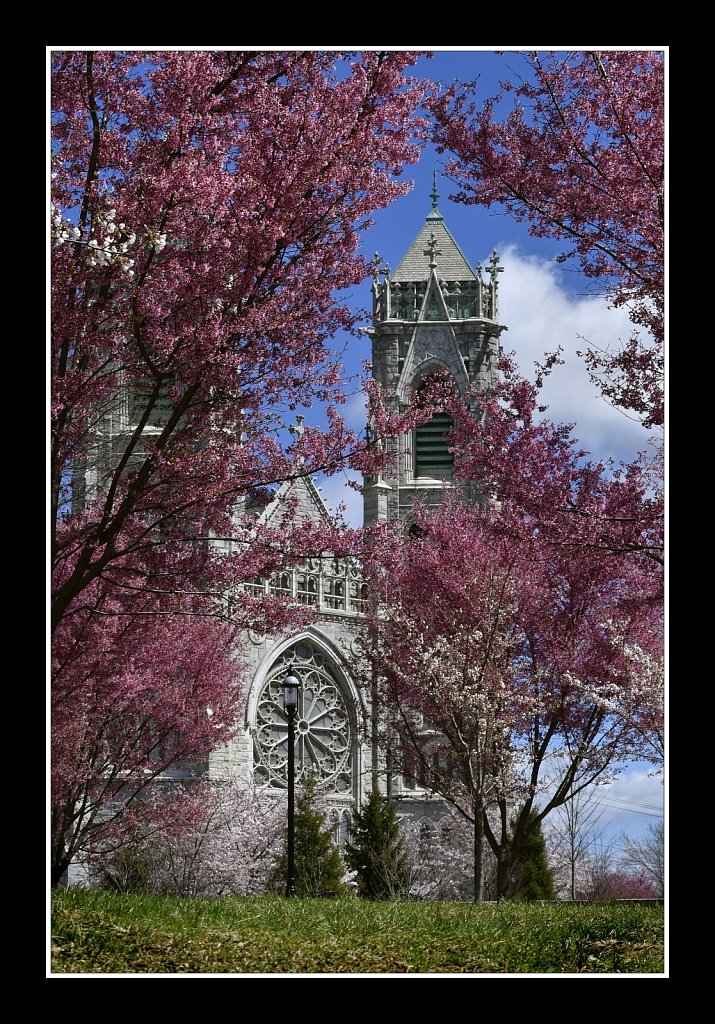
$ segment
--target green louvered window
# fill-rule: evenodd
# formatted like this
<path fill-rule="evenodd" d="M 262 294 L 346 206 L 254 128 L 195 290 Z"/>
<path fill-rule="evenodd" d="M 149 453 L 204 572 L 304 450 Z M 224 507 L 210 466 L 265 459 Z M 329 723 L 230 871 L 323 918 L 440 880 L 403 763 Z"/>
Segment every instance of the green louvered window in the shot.
<path fill-rule="evenodd" d="M 415 476 L 439 479 L 451 479 L 453 474 L 453 456 L 448 449 L 448 445 L 446 437 L 447 433 L 453 425 L 453 421 L 447 413 L 441 412 L 436 414 L 426 423 L 416 428 L 415 435 Z"/>

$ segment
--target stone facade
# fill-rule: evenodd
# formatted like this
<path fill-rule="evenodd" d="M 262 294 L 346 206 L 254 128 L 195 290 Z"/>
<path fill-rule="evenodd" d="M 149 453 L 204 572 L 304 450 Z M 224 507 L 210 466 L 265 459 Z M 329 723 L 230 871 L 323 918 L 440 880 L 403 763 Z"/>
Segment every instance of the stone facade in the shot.
<path fill-rule="evenodd" d="M 261 637 L 248 634 L 241 653 L 241 676 L 247 695 L 241 730 L 230 744 L 211 753 L 205 766 L 195 766 L 215 779 L 233 775 L 263 787 L 267 795 L 284 787 L 288 721 L 282 709 L 281 679 L 291 670 L 299 673 L 303 684 L 297 716 L 296 775 L 311 765 L 319 770 L 338 836 L 344 841 L 353 806 L 362 802 L 377 777 L 380 788 L 395 800 L 399 816 L 436 819 L 444 813 L 444 802 L 417 781 L 392 772 L 372 743 L 365 668 L 359 656 L 358 636 L 365 628 L 363 612 L 366 595 L 356 565 L 325 557 L 251 585 L 254 591 L 278 592 L 318 611 L 312 624 L 288 636 Z M 430 214 L 393 275 L 387 266 L 376 271 L 373 283 L 372 354 L 373 374 L 385 390 L 393 409 L 404 409 L 409 395 L 433 372 L 446 369 L 462 395 L 491 381 L 501 352 L 498 313 L 498 259 L 494 252 L 485 267 L 471 268 L 437 208 L 436 188 Z M 468 482 L 455 483 L 449 472 L 430 477 L 415 465 L 415 434 L 385 442 L 395 456 L 394 471 L 364 481 L 364 518 L 366 523 L 400 520 L 408 531 L 415 498 L 436 505 L 449 487 L 471 488 Z M 75 501 L 85 501 L 115 463 L 114 442 L 135 426 L 130 389 L 118 394 L 98 430 L 97 449 L 74 479 Z M 322 522 L 331 516 L 318 489 L 307 476 L 284 485 L 261 516 L 275 525 L 287 511 Z M 158 431 L 167 410 L 161 405 L 145 432 Z M 75 865 L 69 873 L 72 884 L 84 884 L 83 869 Z M 195 775 L 195 770 L 166 772 L 166 779 Z"/>
<path fill-rule="evenodd" d="M 332 806 L 334 819 L 345 827 L 353 804 L 360 802 L 370 786 L 371 766 L 367 710 L 359 680 L 360 671 L 357 638 L 363 622 L 364 591 L 357 567 L 344 559 L 309 559 L 306 563 L 271 580 L 253 584 L 254 593 L 263 590 L 279 593 L 318 611 L 316 621 L 288 636 L 262 637 L 249 633 L 240 657 L 247 696 L 243 728 L 232 743 L 209 756 L 209 774 L 216 779 L 234 773 L 265 788 L 267 793 L 285 786 L 287 719 L 282 707 L 282 679 L 290 670 L 297 672 L 302 682 L 296 721 L 296 776 L 309 767 L 319 772 L 324 792 Z M 319 491 L 308 478 L 300 478 L 283 486 L 263 516 L 274 522 L 285 507 L 318 521 L 330 518 Z"/>

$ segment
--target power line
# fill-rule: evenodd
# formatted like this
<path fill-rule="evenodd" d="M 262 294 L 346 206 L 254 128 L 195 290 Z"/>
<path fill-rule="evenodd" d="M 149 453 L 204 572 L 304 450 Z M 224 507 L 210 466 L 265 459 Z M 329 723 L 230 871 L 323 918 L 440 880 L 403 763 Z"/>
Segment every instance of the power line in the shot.
<path fill-rule="evenodd" d="M 636 813 L 660 818 L 663 817 L 663 810 L 642 810 L 635 807 L 631 807 L 615 803 L 605 800 L 594 800 L 593 802 L 600 805 L 609 807 L 628 813 Z"/>
<path fill-rule="evenodd" d="M 619 809 L 641 813 L 652 813 L 656 816 L 663 817 L 664 812 L 663 805 L 653 805 L 623 797 L 619 797 L 607 792 L 598 792 L 593 795 L 589 794 L 585 803 L 609 806 Z"/>
<path fill-rule="evenodd" d="M 659 811 L 662 809 L 662 805 L 653 805 L 625 797 L 620 797 L 606 792 L 600 795 L 600 798 L 604 799 L 608 799 L 617 803 L 632 805 L 633 807 L 647 809 L 645 810 Z M 598 795 L 595 799 L 599 799 Z"/>

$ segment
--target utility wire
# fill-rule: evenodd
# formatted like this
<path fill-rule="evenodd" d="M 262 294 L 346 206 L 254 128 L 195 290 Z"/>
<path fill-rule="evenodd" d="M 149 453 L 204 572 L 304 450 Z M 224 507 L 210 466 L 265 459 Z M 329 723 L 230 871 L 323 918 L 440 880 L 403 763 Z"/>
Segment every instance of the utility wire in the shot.
<path fill-rule="evenodd" d="M 593 802 L 600 805 L 609 807 L 628 813 L 636 813 L 660 818 L 663 817 L 663 810 L 658 811 L 642 810 L 635 807 L 630 807 L 622 805 L 605 800 L 594 800 Z"/>

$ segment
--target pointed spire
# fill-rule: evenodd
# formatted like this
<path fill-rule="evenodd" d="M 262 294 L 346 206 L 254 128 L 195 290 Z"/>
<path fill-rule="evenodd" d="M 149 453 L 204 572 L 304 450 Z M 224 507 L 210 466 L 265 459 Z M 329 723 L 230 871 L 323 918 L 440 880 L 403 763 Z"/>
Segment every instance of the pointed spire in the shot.
<path fill-rule="evenodd" d="M 437 209 L 437 202 L 439 198 L 439 194 L 437 190 L 437 173 L 436 168 L 433 172 L 433 189 L 431 194 L 432 202 L 432 209 L 435 210 Z"/>
<path fill-rule="evenodd" d="M 432 206 L 418 235 L 400 262 L 391 278 L 391 286 L 412 282 L 426 282 L 437 267 L 437 257 L 439 257 L 439 276 L 445 280 L 456 282 L 475 281 L 477 276 L 448 229 L 437 205 L 439 197 L 438 186 L 438 173 L 435 169 L 433 173 L 433 185 L 431 193 Z"/>
<path fill-rule="evenodd" d="M 438 174 L 437 170 L 433 170 L 433 188 L 430 194 L 432 201 L 432 208 L 426 219 L 429 221 L 441 221 L 444 219 L 438 209 L 437 202 L 440 197 L 437 188 L 437 182 Z"/>

